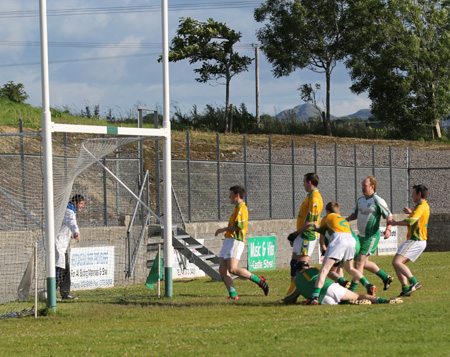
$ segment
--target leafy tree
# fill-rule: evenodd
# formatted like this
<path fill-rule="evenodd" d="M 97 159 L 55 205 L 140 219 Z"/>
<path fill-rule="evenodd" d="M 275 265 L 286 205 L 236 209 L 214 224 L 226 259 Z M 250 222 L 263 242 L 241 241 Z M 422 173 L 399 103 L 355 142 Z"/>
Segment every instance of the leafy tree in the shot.
<path fill-rule="evenodd" d="M 376 120 L 391 124 L 396 130 L 400 137 L 420 138 L 430 125 L 434 127 L 433 134 L 440 137 L 439 120 L 444 119 L 450 111 L 450 15 L 449 1 L 427 0 L 355 0 L 350 2 L 350 12 L 353 17 L 346 36 L 347 51 L 350 55 L 346 63 L 349 69 L 353 82 L 351 89 L 356 93 L 367 92 L 372 102 L 372 112 Z"/>
<path fill-rule="evenodd" d="M 257 22 L 265 23 L 264 27 L 257 31 L 257 36 L 262 45 L 261 48 L 273 66 L 273 72 L 276 77 L 286 76 L 298 69 L 306 68 L 318 73 L 325 73 L 326 89 L 326 134 L 331 136 L 330 113 L 330 92 L 331 74 L 336 65 L 337 61 L 343 60 L 345 54 L 343 45 L 342 33 L 346 26 L 346 16 L 344 16 L 347 1 L 339 0 L 268 0 L 254 11 L 254 17 Z"/>
<path fill-rule="evenodd" d="M 8 99 L 13 102 L 19 103 L 23 103 L 25 100 L 29 98 L 28 94 L 26 93 L 24 89 L 24 85 L 21 83 L 16 84 L 12 81 L 7 82 L 9 83 L 4 84 L 2 88 L 0 88 L 0 96 Z"/>
<path fill-rule="evenodd" d="M 217 22 L 212 19 L 203 22 L 187 17 L 187 19 L 181 18 L 177 32 L 171 43 L 169 55 L 169 61 L 174 62 L 186 59 L 189 59 L 190 64 L 201 63 L 199 68 L 193 69 L 199 76 L 195 79 L 199 82 L 204 83 L 211 80 L 225 80 L 226 91 L 225 126 L 225 132 L 228 131 L 229 103 L 230 82 L 232 77 L 242 72 L 247 71 L 252 59 L 246 56 L 241 56 L 233 50 L 233 46 L 241 39 L 242 34 L 229 28 L 223 23 Z"/>

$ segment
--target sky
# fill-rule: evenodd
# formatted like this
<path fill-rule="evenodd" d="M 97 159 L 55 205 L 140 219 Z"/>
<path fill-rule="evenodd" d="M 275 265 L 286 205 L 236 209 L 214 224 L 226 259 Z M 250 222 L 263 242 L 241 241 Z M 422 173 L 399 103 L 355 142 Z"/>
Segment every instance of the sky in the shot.
<path fill-rule="evenodd" d="M 135 113 L 137 106 L 152 107 L 162 111 L 163 102 L 162 75 L 162 64 L 157 62 L 162 50 L 161 0 L 128 0 L 65 1 L 47 0 L 47 16 L 49 51 L 50 106 L 59 109 L 68 109 L 77 114 L 87 106 L 99 105 L 101 115 L 105 116 L 110 110 L 115 117 L 126 117 L 130 113 Z M 36 107 L 42 107 L 39 0 L 0 0 L 0 86 L 10 81 L 23 84 L 29 98 L 26 103 Z M 203 22 L 209 18 L 225 23 L 230 28 L 242 33 L 241 41 L 234 49 L 239 53 L 253 58 L 255 53 L 252 44 L 258 44 L 255 31 L 264 25 L 253 20 L 253 11 L 262 1 L 248 0 L 169 0 L 169 41 L 174 37 L 181 17 L 190 17 Z M 318 102 L 324 102 L 325 76 L 308 70 L 298 70 L 286 77 L 274 78 L 272 67 L 260 50 L 259 58 L 260 114 L 275 115 L 284 110 L 303 104 L 297 88 L 306 83 L 320 83 L 323 90 Z M 196 105 L 200 111 L 208 104 L 215 106 L 225 106 L 225 85 L 213 81 L 198 84 L 193 69 L 197 67 L 185 60 L 169 64 L 171 113 L 178 110 L 186 114 Z M 370 100 L 364 95 L 353 95 L 349 88 L 351 83 L 347 70 L 339 63 L 332 73 L 331 92 L 331 115 L 344 116 L 370 107 Z M 255 64 L 251 63 L 248 71 L 232 77 L 230 91 L 230 102 L 237 106 L 244 102 L 249 112 L 256 113 L 255 85 Z"/>

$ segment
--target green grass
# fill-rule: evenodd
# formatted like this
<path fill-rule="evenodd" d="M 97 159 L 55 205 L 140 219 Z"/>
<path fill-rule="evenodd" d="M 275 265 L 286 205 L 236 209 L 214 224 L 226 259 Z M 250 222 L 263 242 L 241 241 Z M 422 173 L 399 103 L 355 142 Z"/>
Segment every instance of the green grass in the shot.
<path fill-rule="evenodd" d="M 223 284 L 206 279 L 173 282 L 174 297 L 158 299 L 155 292 L 142 287 L 127 288 L 124 294 L 129 296 L 136 294 L 141 296 L 126 299 L 96 300 L 80 293 L 80 301 L 58 304 L 56 313 L 34 319 L 30 317 L 0 321 L 0 355 L 45 355 L 144 356 L 178 355 L 189 356 L 233 356 L 300 355 L 323 356 L 382 356 L 415 355 L 449 356 L 450 352 L 450 276 L 450 252 L 437 253 L 425 253 L 410 267 L 424 287 L 400 305 L 338 306 L 285 306 L 279 302 L 289 285 L 288 269 L 264 272 L 270 285 L 270 293 L 267 297 L 251 282 L 238 279 L 235 284 L 240 297 L 238 302 L 225 301 L 227 293 Z M 379 296 L 392 297 L 398 295 L 401 287 L 396 279 L 387 292 L 380 291 Z M 392 257 L 375 257 L 375 261 L 385 270 L 392 273 L 391 262 Z M 368 272 L 367 279 L 381 286 L 379 278 Z"/>

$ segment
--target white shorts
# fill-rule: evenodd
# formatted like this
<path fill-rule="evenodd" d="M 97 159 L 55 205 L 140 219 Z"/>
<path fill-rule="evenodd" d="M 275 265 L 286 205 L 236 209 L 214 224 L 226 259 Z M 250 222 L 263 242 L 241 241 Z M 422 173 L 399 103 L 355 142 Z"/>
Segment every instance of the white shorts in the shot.
<path fill-rule="evenodd" d="M 338 261 L 342 260 L 346 261 L 354 259 L 354 257 L 356 250 L 356 242 L 352 235 L 348 233 L 336 232 L 331 236 L 329 245 L 327 249 L 325 257 L 334 259 Z"/>
<path fill-rule="evenodd" d="M 403 242 L 399 248 L 397 252 L 397 254 L 398 254 L 407 258 L 413 262 L 415 262 L 420 255 L 425 250 L 427 243 L 426 241 L 408 240 L 404 242 Z"/>
<path fill-rule="evenodd" d="M 302 256 L 311 256 L 315 248 L 317 241 L 317 239 L 313 240 L 305 240 L 299 235 L 294 241 L 292 251 L 295 254 Z"/>
<path fill-rule="evenodd" d="M 323 305 L 335 305 L 339 304 L 339 303 L 346 293 L 348 289 L 346 289 L 337 283 L 334 283 L 329 286 L 326 294 L 321 303 Z"/>
<path fill-rule="evenodd" d="M 244 242 L 231 238 L 225 238 L 222 249 L 221 250 L 219 254 L 219 258 L 227 259 L 232 258 L 234 258 L 240 260 L 240 258 L 244 250 L 245 246 Z"/>

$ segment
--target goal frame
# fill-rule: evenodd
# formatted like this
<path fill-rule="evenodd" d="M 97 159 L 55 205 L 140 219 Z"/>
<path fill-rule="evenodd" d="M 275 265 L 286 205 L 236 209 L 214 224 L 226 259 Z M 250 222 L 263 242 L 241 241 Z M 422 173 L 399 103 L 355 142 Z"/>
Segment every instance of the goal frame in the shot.
<path fill-rule="evenodd" d="M 47 23 L 47 9 L 46 0 L 39 0 L 40 22 L 41 68 L 42 102 L 42 125 L 43 141 L 45 218 L 45 237 L 47 268 L 46 274 L 47 288 L 47 305 L 56 313 L 56 281 L 55 258 L 55 238 L 54 215 L 53 184 L 52 132 L 91 133 L 102 134 L 155 137 L 164 139 L 163 148 L 163 170 L 165 179 L 164 192 L 164 262 L 165 284 L 165 296 L 171 298 L 173 294 L 172 267 L 172 201 L 171 184 L 172 180 L 171 169 L 171 139 L 169 85 L 169 67 L 168 55 L 169 51 L 168 30 L 168 0 L 161 0 L 162 30 L 162 58 L 163 86 L 163 128 L 153 129 L 102 126 L 55 124 L 51 120 L 49 93 L 48 46 Z"/>

